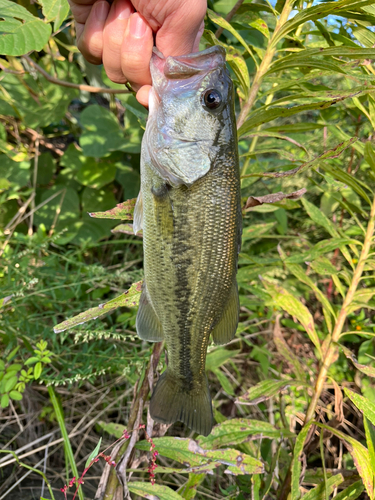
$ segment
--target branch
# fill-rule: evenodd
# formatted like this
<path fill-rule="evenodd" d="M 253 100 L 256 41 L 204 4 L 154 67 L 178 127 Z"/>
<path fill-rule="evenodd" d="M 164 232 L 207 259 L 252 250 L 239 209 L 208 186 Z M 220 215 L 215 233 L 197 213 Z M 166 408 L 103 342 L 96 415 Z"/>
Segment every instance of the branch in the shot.
<path fill-rule="evenodd" d="M 149 381 L 150 377 L 154 372 L 159 362 L 164 343 L 163 342 L 159 342 L 154 345 L 153 352 L 150 358 L 149 362 L 142 384 L 134 401 L 131 409 L 127 425 L 128 431 L 136 430 L 136 422 L 139 414 L 142 410 L 143 403 L 146 399 L 149 391 Z M 108 500 L 112 500 L 119 497 L 123 498 L 123 487 L 116 473 L 116 469 L 111 469 L 106 486 L 102 484 L 95 497 L 96 499 L 101 498 Z M 129 439 L 119 449 L 117 455 L 119 457 L 123 457 L 126 452 L 129 445 Z M 115 455 L 113 455 L 111 459 L 115 459 Z"/>
<path fill-rule="evenodd" d="M 77 84 L 61 80 L 52 76 L 34 61 L 28 56 L 23 56 L 25 60 L 47 79 L 49 82 L 65 87 L 72 88 L 93 93 L 123 94 L 132 93 L 128 90 L 122 89 L 114 89 L 102 87 L 96 87 L 84 84 Z"/>

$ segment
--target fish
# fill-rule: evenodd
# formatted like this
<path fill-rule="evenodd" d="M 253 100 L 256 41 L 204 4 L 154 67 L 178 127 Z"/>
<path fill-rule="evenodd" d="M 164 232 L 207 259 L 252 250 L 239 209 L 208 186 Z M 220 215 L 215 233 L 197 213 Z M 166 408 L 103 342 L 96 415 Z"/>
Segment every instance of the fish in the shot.
<path fill-rule="evenodd" d="M 168 424 L 180 421 L 199 434 L 206 436 L 211 432 L 213 424 L 212 402 L 205 367 L 207 351 L 211 336 L 216 345 L 226 344 L 235 336 L 239 318 L 239 297 L 236 279 L 238 256 L 241 240 L 241 199 L 233 84 L 226 66 L 225 50 L 218 45 L 187 55 L 166 58 L 154 47 L 150 65 L 152 82 L 149 100 L 149 114 L 141 149 L 141 186 L 134 212 L 134 231 L 143 230 L 144 280 L 136 322 L 137 334 L 141 339 L 152 342 L 166 341 L 168 365 L 156 384 L 150 400 L 150 415 L 155 421 Z"/>

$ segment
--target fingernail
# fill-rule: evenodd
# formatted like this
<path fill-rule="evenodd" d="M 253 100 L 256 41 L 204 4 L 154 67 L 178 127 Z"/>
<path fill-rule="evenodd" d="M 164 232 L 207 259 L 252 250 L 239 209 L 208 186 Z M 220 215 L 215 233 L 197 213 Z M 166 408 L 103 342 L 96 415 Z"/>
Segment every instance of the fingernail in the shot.
<path fill-rule="evenodd" d="M 110 5 L 105 1 L 106 2 L 98 2 L 96 5 L 96 10 L 95 14 L 96 18 L 98 21 L 102 22 L 106 21 L 108 14 Z"/>
<path fill-rule="evenodd" d="M 129 18 L 133 11 L 130 3 L 128 2 L 125 3 L 120 0 L 118 0 L 116 4 L 115 5 L 115 12 L 116 18 L 121 20 Z"/>
<path fill-rule="evenodd" d="M 146 32 L 147 28 L 147 24 L 139 14 L 135 13 L 130 16 L 129 29 L 129 33 L 133 36 L 137 38 L 140 38 L 144 36 Z"/>

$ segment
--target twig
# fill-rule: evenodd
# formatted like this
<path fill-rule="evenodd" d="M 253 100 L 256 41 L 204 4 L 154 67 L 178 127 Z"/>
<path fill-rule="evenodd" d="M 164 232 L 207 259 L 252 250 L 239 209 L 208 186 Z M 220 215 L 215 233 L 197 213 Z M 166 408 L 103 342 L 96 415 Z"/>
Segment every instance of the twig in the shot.
<path fill-rule="evenodd" d="M 64 87 L 73 88 L 83 91 L 94 93 L 122 94 L 132 93 L 128 90 L 122 89 L 114 89 L 102 87 L 96 87 L 84 84 L 77 84 L 61 80 L 52 76 L 34 61 L 28 56 L 23 56 L 24 59 L 46 78 L 49 82 L 57 84 Z"/>
<path fill-rule="evenodd" d="M 163 347 L 163 342 L 155 343 L 153 350 L 142 384 L 135 399 L 129 416 L 128 427 L 129 431 L 136 428 L 135 427 L 141 401 L 145 401 L 149 391 L 149 377 L 150 371 L 154 372 L 158 364 Z M 117 477 L 115 469 L 111 469 L 106 487 L 101 490 L 100 494 L 101 496 L 96 495 L 96 499 L 114 500 L 117 494 L 121 495 L 122 499 L 123 488 L 118 477 Z M 118 456 L 123 456 L 125 453 L 129 445 L 129 441 L 126 441 L 120 448 L 118 451 Z M 114 460 L 117 458 L 113 455 Z"/>
<path fill-rule="evenodd" d="M 244 0 L 238 0 L 234 6 L 224 19 L 229 23 L 237 11 L 241 6 L 243 4 Z M 220 37 L 224 30 L 224 28 L 220 27 L 219 27 L 215 33 L 215 37 L 218 38 Z"/>
<path fill-rule="evenodd" d="M 33 190 L 34 196 L 31 202 L 31 212 L 29 222 L 28 236 L 32 236 L 33 232 L 33 222 L 34 214 L 33 210 L 35 209 L 35 201 L 36 189 L 38 170 L 39 145 L 39 140 L 40 139 L 36 138 L 35 143 L 34 169 L 33 176 Z"/>

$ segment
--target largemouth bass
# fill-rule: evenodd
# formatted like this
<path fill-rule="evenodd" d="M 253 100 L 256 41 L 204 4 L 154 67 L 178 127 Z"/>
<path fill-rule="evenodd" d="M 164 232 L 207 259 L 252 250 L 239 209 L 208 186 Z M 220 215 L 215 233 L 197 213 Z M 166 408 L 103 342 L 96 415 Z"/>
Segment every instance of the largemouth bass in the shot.
<path fill-rule="evenodd" d="M 166 423 L 181 421 L 200 434 L 207 435 L 211 432 L 213 419 L 211 399 L 205 369 L 206 353 L 211 334 L 215 344 L 225 344 L 233 338 L 238 324 L 239 304 L 236 276 L 238 255 L 241 238 L 240 184 L 234 106 L 233 85 L 226 67 L 224 49 L 216 46 L 191 55 L 165 58 L 155 49 L 151 60 L 152 88 L 150 93 L 149 116 L 142 144 L 141 169 L 141 189 L 135 209 L 134 230 L 143 229 L 145 279 L 136 324 L 139 338 L 154 342 L 165 340 L 168 353 L 168 366 L 157 383 L 150 401 L 150 414 L 155 421 Z"/>

